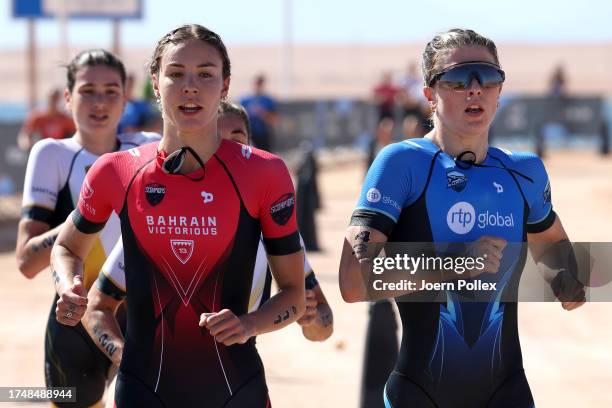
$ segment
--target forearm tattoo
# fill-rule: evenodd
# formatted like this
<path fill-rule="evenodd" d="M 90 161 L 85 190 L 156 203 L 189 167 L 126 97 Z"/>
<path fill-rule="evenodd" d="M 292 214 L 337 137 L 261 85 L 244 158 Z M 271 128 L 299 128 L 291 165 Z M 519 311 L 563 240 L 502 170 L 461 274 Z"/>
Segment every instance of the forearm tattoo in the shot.
<path fill-rule="evenodd" d="M 286 310 L 286 311 L 278 315 L 276 319 L 274 320 L 274 324 L 279 324 L 289 319 L 291 312 L 295 315 L 297 314 L 297 309 L 295 306 L 291 306 L 291 308 Z"/>
<path fill-rule="evenodd" d="M 321 322 L 324 328 L 326 328 L 332 325 L 333 323 L 333 316 L 331 313 L 327 312 L 326 312 L 321 315 Z"/>
<path fill-rule="evenodd" d="M 355 237 L 356 244 L 353 247 L 353 255 L 361 255 L 365 253 L 367 249 L 367 245 L 366 245 L 370 240 L 370 231 L 360 231 Z"/>
<path fill-rule="evenodd" d="M 52 247 L 58 236 L 58 234 L 55 234 L 48 237 L 44 238 L 40 244 L 36 244 L 32 245 L 32 252 L 37 252 L 41 250 L 47 249 Z"/>
<path fill-rule="evenodd" d="M 102 329 L 99 324 L 93 326 L 93 331 L 96 338 L 103 350 L 108 356 L 112 358 L 118 347 L 113 341 L 109 339 L 110 335 Z"/>
<path fill-rule="evenodd" d="M 54 284 L 55 285 L 60 282 L 60 278 L 58 273 L 57 272 L 53 267 L 51 264 L 52 277 Z"/>

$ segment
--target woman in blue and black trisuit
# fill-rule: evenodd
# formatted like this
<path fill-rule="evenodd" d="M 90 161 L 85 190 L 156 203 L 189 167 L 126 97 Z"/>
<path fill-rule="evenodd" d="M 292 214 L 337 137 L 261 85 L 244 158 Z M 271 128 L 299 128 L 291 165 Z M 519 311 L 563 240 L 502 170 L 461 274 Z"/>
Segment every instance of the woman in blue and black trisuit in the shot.
<path fill-rule="evenodd" d="M 427 44 L 423 56 L 424 94 L 432 109 L 433 130 L 423 138 L 408 140 L 388 146 L 380 152 L 369 171 L 347 232 L 340 267 L 340 285 L 343 297 L 348 302 L 406 295 L 397 304 L 402 321 L 403 335 L 398 360 L 385 386 L 384 401 L 386 407 L 507 407 L 532 408 L 534 403 L 523 369 L 517 325 L 517 303 L 505 300 L 514 299 L 526 254 L 523 243 L 557 243 L 568 239 L 559 218 L 552 208 L 549 180 L 541 160 L 533 154 L 510 152 L 489 146 L 488 133 L 496 112 L 505 76 L 492 41 L 470 30 L 454 29 L 437 35 Z M 404 290 L 380 290 L 371 283 L 397 273 L 397 268 L 386 275 L 371 275 L 377 254 L 371 242 L 409 242 L 434 243 L 437 251 L 443 243 L 456 243 L 445 250 L 452 260 L 468 256 L 477 262 L 460 275 L 458 270 L 435 269 L 431 273 L 421 270 L 413 277 L 417 287 Z M 496 291 L 471 293 L 479 302 L 465 302 L 466 291 L 451 290 L 419 291 L 421 283 L 459 284 L 459 278 L 471 283 L 496 283 Z M 583 287 L 569 274 L 550 277 L 552 288 L 572 289 L 572 297 L 560 296 L 564 309 L 571 310 L 584 303 Z M 532 248 L 533 259 L 540 262 L 544 251 Z"/>

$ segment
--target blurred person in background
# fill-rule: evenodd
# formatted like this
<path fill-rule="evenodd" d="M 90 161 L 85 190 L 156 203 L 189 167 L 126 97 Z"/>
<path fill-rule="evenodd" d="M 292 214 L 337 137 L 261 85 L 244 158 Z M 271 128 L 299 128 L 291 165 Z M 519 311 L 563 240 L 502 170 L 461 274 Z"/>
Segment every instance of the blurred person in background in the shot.
<path fill-rule="evenodd" d="M 566 75 L 564 67 L 560 64 L 555 67 L 551 75 L 549 82 L 549 95 L 554 98 L 560 98 L 566 96 L 568 92 L 567 87 L 567 82 Z"/>
<path fill-rule="evenodd" d="M 76 124 L 76 132 L 72 137 L 60 140 L 49 138 L 37 142 L 32 148 L 27 165 L 24 185 L 22 215 L 18 228 L 16 253 L 19 271 L 30 280 L 49 265 L 51 248 L 68 215 L 76 208 L 80 191 L 88 170 L 101 155 L 119 150 L 124 150 L 159 139 L 159 135 L 139 133 L 117 135 L 117 127 L 125 102 L 125 69 L 122 62 L 107 50 L 95 49 L 81 52 L 67 65 L 66 103 Z M 95 243 L 90 252 L 84 255 L 83 274 L 74 280 L 73 290 L 83 296 L 80 304 L 64 312 L 65 318 L 74 322 L 73 327 L 60 324 L 56 319 L 56 311 L 65 304 L 65 298 L 56 295 L 48 317 L 45 338 L 45 378 L 47 387 L 77 387 L 77 402 L 57 405 L 75 407 L 100 407 L 106 383 L 111 375 L 111 364 L 104 354 L 98 350 L 78 320 L 74 320 L 79 311 L 85 309 L 87 292 L 95 280 L 104 262 L 120 236 L 119 219 L 115 214 Z M 55 274 L 52 281 L 57 282 L 58 278 Z"/>
<path fill-rule="evenodd" d="M 402 121 L 411 118 L 417 120 L 418 128 L 412 129 L 412 133 L 410 133 L 410 137 L 420 137 L 431 130 L 431 122 L 428 117 L 431 112 L 422 91 L 423 85 L 423 81 L 422 77 L 418 71 L 418 64 L 415 62 L 410 62 L 406 71 L 400 82 L 400 90 L 399 99 L 402 109 Z"/>
<path fill-rule="evenodd" d="M 60 105 L 63 93 L 58 89 L 53 89 L 49 94 L 47 100 L 47 105 L 45 110 L 36 110 L 29 114 L 24 123 L 17 137 L 17 143 L 20 148 L 25 151 L 29 151 L 37 140 L 50 138 L 53 139 L 61 139 L 69 137 L 75 133 L 75 125 L 73 119 L 68 115 L 60 110 Z"/>
<path fill-rule="evenodd" d="M 392 118 L 387 117 L 380 120 L 377 127 L 374 135 L 369 145 L 367 161 L 366 165 L 367 165 L 366 169 L 369 169 L 377 154 L 386 146 L 393 142 L 393 136 L 394 122 Z"/>
<path fill-rule="evenodd" d="M 373 93 L 373 101 L 376 108 L 377 116 L 377 121 L 379 124 L 381 120 L 388 118 L 393 120 L 395 116 L 395 110 L 397 102 L 397 99 L 400 93 L 400 88 L 393 83 L 392 73 L 389 71 L 385 71 L 382 75 L 379 83 L 374 86 Z"/>
<path fill-rule="evenodd" d="M 133 74 L 128 74 L 126 81 L 126 92 L 127 102 L 119 123 L 118 128 L 118 133 L 129 133 L 139 131 L 147 130 L 152 120 L 156 117 L 151 101 L 146 99 L 138 99 L 134 96 L 135 78 Z"/>
<path fill-rule="evenodd" d="M 339 271 L 342 296 L 348 302 L 395 297 L 402 323 L 402 341 L 396 364 L 380 397 L 387 408 L 424 407 L 456 408 L 501 407 L 533 408 L 534 402 L 523 368 L 517 323 L 518 282 L 526 259 L 526 241 L 535 261 L 554 273 L 545 277 L 565 310 L 573 310 L 585 303 L 584 286 L 577 280 L 573 253 L 560 219 L 553 209 L 549 179 L 541 159 L 531 153 L 511 152 L 488 146 L 488 133 L 496 112 L 505 76 L 493 41 L 470 30 L 452 29 L 435 36 L 427 45 L 423 54 L 424 94 L 433 111 L 434 129 L 424 137 L 393 144 L 380 151 L 369 171 L 346 234 Z M 373 276 L 373 260 L 386 242 L 401 243 L 449 244 L 460 249 L 445 253 L 452 257 L 471 257 L 482 260 L 482 266 L 469 269 L 464 277 L 472 282 L 494 282 L 499 285 L 494 292 L 469 302 L 476 290 L 463 297 L 451 290 L 424 290 L 420 283 L 415 290 L 372 290 L 369 279 Z M 429 270 L 422 268 L 413 272 L 425 283 L 455 283 L 462 272 L 444 268 Z M 386 270 L 385 282 L 393 282 L 407 277 L 406 270 Z M 507 216 L 512 222 L 490 222 L 487 213 Z M 394 333 L 395 327 L 379 327 L 379 331 Z M 387 350 L 380 349 L 375 352 L 383 359 Z M 446 254 L 433 252 L 440 258 Z"/>
<path fill-rule="evenodd" d="M 249 115 L 250 119 L 253 145 L 258 148 L 263 150 L 270 151 L 274 150 L 275 126 L 278 121 L 278 109 L 276 100 L 266 91 L 266 78 L 264 74 L 260 74 L 255 77 L 253 84 L 253 93 L 242 97 L 239 102 L 245 108 Z"/>

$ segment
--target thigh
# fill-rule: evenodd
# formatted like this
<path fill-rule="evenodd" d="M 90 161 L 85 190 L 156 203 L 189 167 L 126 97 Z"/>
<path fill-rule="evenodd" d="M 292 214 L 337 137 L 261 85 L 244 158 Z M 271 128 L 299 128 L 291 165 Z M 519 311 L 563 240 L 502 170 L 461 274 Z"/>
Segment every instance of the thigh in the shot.
<path fill-rule="evenodd" d="M 384 396 L 385 408 L 439 408 L 431 396 L 420 386 L 397 372 L 393 372 L 389 378 L 384 390 Z"/>
<path fill-rule="evenodd" d="M 111 365 L 110 360 L 100 351 L 80 324 L 74 327 L 64 326 L 57 322 L 53 314 L 48 320 L 45 343 L 45 378 L 47 387 L 75 387 L 77 402 L 68 404 L 56 403 L 59 407 L 67 406 L 74 407 L 90 407 L 102 399 L 105 389 L 108 371 Z"/>
<path fill-rule="evenodd" d="M 265 376 L 263 372 L 259 372 L 259 373 L 246 382 L 245 384 L 236 390 L 228 402 L 224 406 L 224 408 L 240 408 L 244 407 L 255 408 L 270 408 L 271 406 L 269 398 L 267 385 L 265 380 Z"/>
<path fill-rule="evenodd" d="M 509 378 L 498 387 L 489 401 L 486 408 L 535 408 L 534 401 L 525 375 L 523 371 L 520 371 Z"/>

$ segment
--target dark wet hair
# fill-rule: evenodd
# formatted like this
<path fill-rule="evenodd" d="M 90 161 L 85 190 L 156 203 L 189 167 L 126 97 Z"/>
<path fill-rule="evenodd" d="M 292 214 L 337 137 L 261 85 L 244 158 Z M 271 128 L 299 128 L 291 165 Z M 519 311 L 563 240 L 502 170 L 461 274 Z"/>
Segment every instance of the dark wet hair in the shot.
<path fill-rule="evenodd" d="M 425 85 L 429 85 L 433 76 L 441 70 L 441 62 L 443 58 L 451 52 L 461 47 L 480 46 L 486 48 L 493 58 L 495 63 L 499 66 L 499 60 L 495 43 L 491 40 L 479 34 L 472 30 L 466 29 L 454 28 L 444 32 L 436 34 L 434 37 L 426 46 L 422 56 L 422 72 Z"/>
<path fill-rule="evenodd" d="M 231 75 L 231 66 L 229 56 L 226 48 L 220 36 L 207 28 L 197 24 L 190 24 L 181 26 L 171 31 L 165 35 L 158 41 L 149 64 L 149 72 L 151 75 L 159 73 L 160 67 L 160 61 L 169 44 L 180 44 L 192 39 L 198 39 L 212 46 L 218 51 L 223 63 L 222 74 L 224 79 Z"/>
<path fill-rule="evenodd" d="M 230 114 L 238 116 L 242 120 L 245 125 L 247 133 L 247 143 L 250 144 L 251 140 L 251 131 L 250 122 L 248 114 L 246 110 L 242 105 L 225 101 L 222 100 L 219 105 L 219 109 L 218 111 L 219 115 L 226 115 Z"/>
<path fill-rule="evenodd" d="M 115 70 L 116 70 L 120 77 L 122 86 L 125 87 L 126 79 L 126 71 L 124 66 L 120 59 L 109 51 L 102 49 L 91 49 L 80 52 L 66 67 L 67 69 L 67 88 L 72 93 L 74 86 L 77 72 L 84 67 L 97 66 L 106 66 Z"/>

